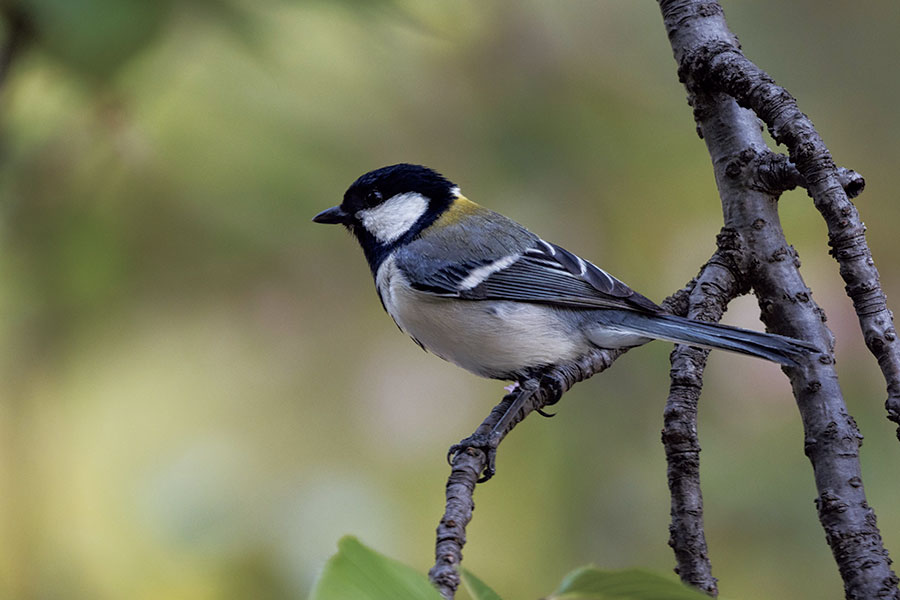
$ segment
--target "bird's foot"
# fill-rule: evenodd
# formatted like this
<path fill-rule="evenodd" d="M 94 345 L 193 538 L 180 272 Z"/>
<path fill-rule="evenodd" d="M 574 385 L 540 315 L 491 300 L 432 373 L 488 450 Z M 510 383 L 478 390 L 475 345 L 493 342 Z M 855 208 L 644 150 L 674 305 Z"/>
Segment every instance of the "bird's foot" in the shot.
<path fill-rule="evenodd" d="M 483 452 L 486 458 L 485 468 L 476 483 L 482 483 L 487 481 L 493 477 L 496 472 L 496 454 L 499 443 L 500 437 L 495 435 L 489 434 L 475 433 L 456 444 L 452 445 L 448 451 L 447 457 L 448 463 L 452 464 L 456 456 L 471 449 Z"/>

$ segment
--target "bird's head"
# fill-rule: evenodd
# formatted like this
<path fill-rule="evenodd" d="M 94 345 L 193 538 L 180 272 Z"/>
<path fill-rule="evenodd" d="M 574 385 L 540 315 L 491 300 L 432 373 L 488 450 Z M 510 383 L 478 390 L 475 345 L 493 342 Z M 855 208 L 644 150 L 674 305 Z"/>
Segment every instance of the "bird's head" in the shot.
<path fill-rule="evenodd" d="M 314 217 L 313 222 L 329 224 L 343 224 L 359 241 L 374 273 L 383 259 L 395 248 L 413 239 L 447 210 L 459 195 L 459 188 L 435 171 L 423 166 L 402 163 L 381 168 L 362 175 L 348 188 L 340 205 L 327 209 Z"/>

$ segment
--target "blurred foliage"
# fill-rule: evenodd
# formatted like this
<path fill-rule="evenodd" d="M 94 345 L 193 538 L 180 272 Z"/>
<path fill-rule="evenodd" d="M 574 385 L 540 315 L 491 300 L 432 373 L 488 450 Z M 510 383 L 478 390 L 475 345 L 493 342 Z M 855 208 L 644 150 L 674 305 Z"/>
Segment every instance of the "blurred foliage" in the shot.
<path fill-rule="evenodd" d="M 352 536 L 346 536 L 338 542 L 339 551 L 328 560 L 314 587 L 309 600 L 440 600 L 440 595 L 424 574 L 385 556 L 364 545 Z M 559 587 L 547 600 L 703 600 L 709 597 L 687 587 L 679 581 L 636 569 L 609 571 L 586 566 L 566 575 Z M 472 600 L 501 600 L 499 595 L 470 571 L 462 569 L 461 579 Z"/>
<path fill-rule="evenodd" d="M 679 581 L 661 576 L 638 569 L 611 571 L 587 567 L 575 571 L 566 576 L 558 589 L 547 600 L 704 600 L 710 596 L 699 591 L 689 588 Z"/>
<path fill-rule="evenodd" d="M 460 578 L 464 588 L 468 593 L 472 600 L 501 600 L 500 596 L 484 582 L 467 569 L 460 567 Z"/>
<path fill-rule="evenodd" d="M 24 22 L 25 37 L 0 88 L 0 511 L 0 598 L 290 598 L 306 596 L 341 534 L 353 532 L 423 573 L 432 564 L 434 528 L 442 508 L 446 447 L 470 433 L 503 393 L 498 382 L 482 381 L 417 350 L 383 314 L 361 254 L 347 235 L 309 222 L 364 171 L 403 160 L 431 165 L 459 183 L 468 197 L 501 211 L 610 270 L 657 301 L 687 282 L 711 253 L 721 218 L 708 157 L 694 126 L 655 4 L 619 0 L 566 2 L 295 2 L 287 0 L 7 0 L 0 4 L 3 25 Z M 465 561 L 506 598 L 526 598 L 553 587 L 575 564 L 671 569 L 664 456 L 659 441 L 670 346 L 657 342 L 627 354 L 613 369 L 568 393 L 556 419 L 525 421 L 499 451 L 499 476 L 477 490 L 477 504 Z M 719 353 L 711 356 L 700 418 L 709 553 L 724 596 L 746 598 L 838 598 L 842 587 L 813 508 L 815 490 L 788 384 L 775 365 Z M 725 1 L 726 13 L 746 52 L 792 92 L 817 124 L 839 163 L 862 172 L 868 185 L 858 202 L 889 299 L 899 298 L 900 208 L 893 182 L 900 149 L 900 80 L 891 76 L 900 43 L 900 4 L 884 0 L 841 8 L 807 1 L 788 3 Z M 824 226 L 803 191 L 781 199 L 782 223 L 804 261 L 803 271 L 837 336 L 838 366 L 849 407 L 867 437 L 862 456 L 867 493 L 889 549 L 900 549 L 900 448 L 883 410 L 884 382 L 866 349 L 834 263 L 828 256 Z M 729 309 L 728 322 L 759 328 L 754 300 L 745 297 Z"/>
<path fill-rule="evenodd" d="M 159 37 L 167 32 L 176 4 L 173 0 L 156 0 L 149 2 L 142 0 L 8 0 L 1 8 L 6 15 L 7 25 L 14 21 L 26 29 L 30 40 L 50 57 L 71 71 L 73 75 L 91 85 L 102 85 L 112 78 L 137 55 L 158 41 Z M 194 18 L 208 19 L 241 38 L 248 39 L 253 29 L 254 15 L 235 0 L 183 0 L 177 4 L 178 11 L 193 13 Z"/>
<path fill-rule="evenodd" d="M 171 2 L 167 0 L 148 2 L 137 0 L 20 0 L 20 5 L 34 32 L 39 45 L 61 63 L 75 71 L 76 75 L 87 78 L 105 78 L 111 76 L 137 53 L 153 42 L 161 33 L 171 9 Z"/>

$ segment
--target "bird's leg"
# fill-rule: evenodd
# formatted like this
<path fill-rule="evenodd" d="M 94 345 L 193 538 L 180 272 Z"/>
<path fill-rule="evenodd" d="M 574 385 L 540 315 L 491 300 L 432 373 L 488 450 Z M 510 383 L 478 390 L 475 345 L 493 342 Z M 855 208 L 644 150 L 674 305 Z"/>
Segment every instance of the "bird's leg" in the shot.
<path fill-rule="evenodd" d="M 531 400 L 535 393 L 541 392 L 545 395 L 540 407 L 533 410 L 546 417 L 551 417 L 555 414 L 543 412 L 542 408 L 557 403 L 566 389 L 572 385 L 567 386 L 562 373 L 553 368 L 531 372 L 524 378 L 505 388 L 509 392 L 473 434 L 450 447 L 447 458 L 450 463 L 457 454 L 471 448 L 478 449 L 485 453 L 487 460 L 483 475 L 478 479 L 479 483 L 489 480 L 496 473 L 496 452 L 499 444 L 508 432 L 521 420 L 519 416 L 527 402 Z"/>
<path fill-rule="evenodd" d="M 490 434 L 490 438 L 498 444 L 502 439 L 514 425 L 513 421 L 515 420 L 525 404 L 539 389 L 539 384 L 538 380 L 532 378 L 520 382 L 517 388 L 512 392 L 513 400 L 503 413 L 501 417 L 491 429 Z"/>
<path fill-rule="evenodd" d="M 451 462 L 456 455 L 470 448 L 478 449 L 485 453 L 487 460 L 483 474 L 478 480 L 479 484 L 488 480 L 496 473 L 496 451 L 500 442 L 516 422 L 517 416 L 527 401 L 539 390 L 539 383 L 537 379 L 531 378 L 523 381 L 496 406 L 491 413 L 472 435 L 451 446 L 448 452 L 448 462 Z"/>

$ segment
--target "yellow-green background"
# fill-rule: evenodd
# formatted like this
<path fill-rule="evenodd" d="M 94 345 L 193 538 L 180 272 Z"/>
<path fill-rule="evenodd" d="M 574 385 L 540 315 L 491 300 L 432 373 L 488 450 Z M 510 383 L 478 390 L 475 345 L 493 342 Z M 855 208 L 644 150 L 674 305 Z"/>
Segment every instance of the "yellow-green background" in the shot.
<path fill-rule="evenodd" d="M 364 171 L 399 161 L 421 162 L 444 172 L 470 196 L 601 265 L 657 301 L 685 283 L 711 253 L 721 217 L 708 158 L 695 129 L 655 2 L 626 0 L 563 2 L 365 2 L 70 0 L 24 0 L 44 24 L 38 44 L 18 57 L 0 100 L 0 598 L 155 599 L 304 598 L 339 537 L 347 532 L 424 572 L 430 566 L 446 476 L 445 449 L 474 428 L 503 393 L 499 382 L 481 380 L 418 350 L 383 313 L 361 254 L 348 234 L 309 222 L 315 212 L 339 202 L 345 187 Z M 529 418 L 500 448 L 498 477 L 478 490 L 464 563 L 506 598 L 536 598 L 551 591 L 564 573 L 580 564 L 671 570 L 665 461 L 659 440 L 671 345 L 658 343 L 630 352 L 610 371 L 568 393 L 554 419 Z M 714 352 L 710 360 L 700 419 L 707 533 L 714 570 L 728 598 L 841 598 L 842 587 L 812 503 L 816 493 L 789 384 L 775 365 Z M 729 2 L 724 9 L 747 54 L 795 94 L 841 163 L 866 175 L 867 189 L 858 202 L 892 307 L 900 306 L 898 211 L 900 5 L 895 2 Z M 804 273 L 837 336 L 837 364 L 849 408 L 867 437 L 861 455 L 866 489 L 888 548 L 900 554 L 900 447 L 883 412 L 884 382 L 865 348 L 817 214 L 802 190 L 781 199 L 785 229 L 801 255 Z M 736 301 L 726 321 L 759 328 L 754 300 Z"/>

